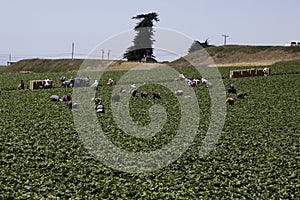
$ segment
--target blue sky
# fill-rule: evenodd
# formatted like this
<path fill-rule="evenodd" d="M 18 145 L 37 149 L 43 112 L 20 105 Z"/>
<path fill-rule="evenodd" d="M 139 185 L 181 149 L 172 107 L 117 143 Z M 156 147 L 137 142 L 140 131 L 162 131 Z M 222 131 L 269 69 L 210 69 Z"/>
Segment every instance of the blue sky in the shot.
<path fill-rule="evenodd" d="M 27 58 L 40 57 L 54 58 L 61 57 L 71 57 L 71 43 L 75 42 L 75 57 L 84 57 L 100 43 L 114 36 L 133 29 L 137 21 L 130 19 L 135 15 L 143 13 L 157 12 L 161 21 L 156 24 L 156 28 L 173 30 L 183 34 L 194 40 L 203 41 L 208 38 L 210 43 L 216 45 L 223 45 L 224 41 L 222 34 L 230 35 L 226 44 L 257 45 L 284 45 L 292 41 L 300 41 L 300 11 L 300 0 L 226 0 L 156 0 L 148 1 L 126 0 L 109 0 L 105 1 L 97 0 L 53 0 L 49 1 L 31 0 L 1 0 L 0 22 L 1 26 L 0 35 L 0 64 L 6 63 L 11 53 L 13 61 Z M 121 56 L 119 52 L 111 51 L 111 58 L 117 58 Z M 188 49 L 184 47 L 181 51 L 185 53 Z"/>

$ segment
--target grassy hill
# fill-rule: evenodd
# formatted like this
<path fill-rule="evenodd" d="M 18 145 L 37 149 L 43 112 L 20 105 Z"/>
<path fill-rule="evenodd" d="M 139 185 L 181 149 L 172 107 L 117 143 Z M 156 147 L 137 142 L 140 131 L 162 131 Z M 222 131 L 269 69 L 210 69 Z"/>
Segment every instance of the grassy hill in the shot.
<path fill-rule="evenodd" d="M 52 72 L 64 72 L 78 70 L 80 65 L 84 61 L 81 59 L 73 59 L 75 60 L 67 59 L 41 59 L 35 58 L 37 59 L 27 59 L 19 61 L 11 65 L 6 67 L 6 69 L 2 70 L 2 73 L 17 73 L 19 72 L 24 73 L 28 73 L 35 72 L 33 73 Z"/>
<path fill-rule="evenodd" d="M 261 66 L 272 65 L 277 63 L 296 64 L 300 64 L 300 47 L 298 46 L 291 47 L 279 46 L 249 46 L 230 45 L 226 46 L 209 47 L 205 49 L 217 66 Z M 54 72 L 72 72 L 78 70 L 84 60 L 80 59 L 28 59 L 26 60 L 22 60 L 4 69 L 0 70 L 0 73 L 31 73 Z M 139 63 L 120 61 L 113 61 L 110 65 L 110 70 L 127 70 L 139 65 Z M 199 54 L 197 53 L 187 55 L 187 57 L 176 60 L 169 63 L 170 66 L 185 67 L 191 65 L 186 59 L 191 60 L 199 59 Z M 106 63 L 109 61 L 100 61 Z"/>
<path fill-rule="evenodd" d="M 217 66 L 251 66 L 272 65 L 278 63 L 300 64 L 300 47 L 298 46 L 289 47 L 281 46 L 247 46 L 231 45 L 226 46 L 210 47 L 205 49 L 212 59 Z M 189 65 L 185 60 L 185 58 L 181 58 L 170 63 L 175 66 L 181 66 L 181 67 Z M 194 60 L 200 53 L 195 53 L 193 54 L 187 55 L 188 60 Z"/>

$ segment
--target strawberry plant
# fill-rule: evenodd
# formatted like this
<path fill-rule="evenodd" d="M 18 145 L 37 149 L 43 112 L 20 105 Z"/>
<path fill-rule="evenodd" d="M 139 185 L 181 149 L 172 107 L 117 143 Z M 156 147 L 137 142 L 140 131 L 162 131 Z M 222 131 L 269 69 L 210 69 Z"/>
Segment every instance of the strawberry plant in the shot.
<path fill-rule="evenodd" d="M 92 156 L 84 146 L 74 126 L 72 111 L 62 102 L 51 102 L 49 97 L 54 94 L 61 96 L 67 93 L 72 93 L 72 89 L 58 88 L 43 90 L 15 90 L 19 82 L 23 78 L 28 88 L 29 80 L 42 79 L 47 75 L 56 85 L 60 85 L 59 77 L 64 76 L 69 77 L 77 74 L 50 73 L 46 74 L 0 74 L 0 155 L 0 199 L 41 199 L 45 198 L 96 199 L 112 198 L 129 199 L 165 199 L 170 198 L 203 199 L 207 198 L 218 199 L 224 198 L 249 199 L 299 199 L 299 159 L 300 83 L 299 66 L 276 65 L 271 67 L 271 76 L 229 79 L 229 70 L 235 68 L 220 68 L 225 87 L 233 82 L 238 92 L 247 92 L 248 96 L 243 99 L 237 99 L 235 94 L 226 94 L 235 99 L 235 104 L 227 107 L 226 121 L 217 144 L 212 152 L 204 158 L 199 157 L 199 151 L 209 126 L 210 118 L 210 100 L 207 89 L 202 85 L 193 88 L 198 99 L 201 117 L 197 135 L 189 149 L 179 159 L 162 169 L 148 173 L 132 174 L 110 168 Z M 164 97 L 158 101 L 151 98 L 143 99 L 139 97 L 130 99 L 130 115 L 134 121 L 140 125 L 150 124 L 149 108 L 158 103 L 166 109 L 168 117 L 163 129 L 153 137 L 148 139 L 135 138 L 124 133 L 116 124 L 112 115 L 111 102 L 112 86 L 105 85 L 109 77 L 118 82 L 124 71 L 104 72 L 100 81 L 101 85 L 96 95 L 101 97 L 106 107 L 105 115 L 96 114 L 98 121 L 107 136 L 118 147 L 135 152 L 152 151 L 162 147 L 174 138 L 181 117 L 178 111 L 180 107 L 173 92 L 156 84 L 142 86 L 141 90 L 149 91 L 160 90 Z M 176 69 L 191 78 L 201 78 L 199 73 L 191 68 Z M 128 89 L 131 83 L 123 86 Z"/>

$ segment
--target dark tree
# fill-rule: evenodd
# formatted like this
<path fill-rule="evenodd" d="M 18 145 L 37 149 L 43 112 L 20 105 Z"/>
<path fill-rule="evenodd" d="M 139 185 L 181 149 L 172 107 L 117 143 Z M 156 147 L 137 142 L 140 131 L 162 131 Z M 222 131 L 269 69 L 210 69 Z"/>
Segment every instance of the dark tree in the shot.
<path fill-rule="evenodd" d="M 208 39 L 206 39 L 205 42 L 202 43 L 198 41 L 194 41 L 190 48 L 189 48 L 188 52 L 190 53 L 203 49 L 201 48 L 206 48 L 211 46 L 213 46 L 208 43 Z"/>
<path fill-rule="evenodd" d="M 134 29 L 137 33 L 133 41 L 133 46 L 129 47 L 123 57 L 129 61 L 141 61 L 156 62 L 155 57 L 153 54 L 153 50 L 152 45 L 154 41 L 153 36 L 154 35 L 153 30 L 153 21 L 159 22 L 158 16 L 157 14 L 153 12 L 154 13 L 142 14 L 141 14 L 131 18 L 133 19 L 140 20 L 137 24 Z"/>

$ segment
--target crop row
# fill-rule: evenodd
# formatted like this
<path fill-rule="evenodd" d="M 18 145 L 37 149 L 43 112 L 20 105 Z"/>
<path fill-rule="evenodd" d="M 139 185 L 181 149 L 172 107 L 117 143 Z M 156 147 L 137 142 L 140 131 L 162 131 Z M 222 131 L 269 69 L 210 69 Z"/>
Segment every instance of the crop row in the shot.
<path fill-rule="evenodd" d="M 27 83 L 33 79 L 43 79 L 46 75 L 55 81 L 55 85 L 60 85 L 59 78 L 63 76 L 77 76 L 73 73 L 67 74 L 60 73 L 0 75 L 0 97 L 0 155 L 0 199 L 12 198 L 17 199 L 31 198 L 35 199 L 52 198 L 94 198 L 139 198 L 152 199 L 183 198 L 202 199 L 206 198 L 221 199 L 299 199 L 299 143 L 300 129 L 299 125 L 300 95 L 299 91 L 300 83 L 299 68 L 292 66 L 273 66 L 270 72 L 278 75 L 263 77 L 253 77 L 228 80 L 229 68 L 220 69 L 225 87 L 232 82 L 238 91 L 248 92 L 249 96 L 244 99 L 236 99 L 235 94 L 227 94 L 235 99 L 235 105 L 227 107 L 226 119 L 221 136 L 212 152 L 204 158 L 199 157 L 199 152 L 210 123 L 210 100 L 208 90 L 202 85 L 193 89 L 197 97 L 201 117 L 197 134 L 192 144 L 181 157 L 169 165 L 159 170 L 147 173 L 128 173 L 113 169 L 96 159 L 85 147 L 74 125 L 73 114 L 63 102 L 50 102 L 49 97 L 53 94 L 61 95 L 72 93 L 72 89 L 57 88 L 45 90 L 15 90 L 19 80 L 23 79 Z M 150 123 L 149 108 L 158 103 L 165 108 L 168 117 L 163 129 L 150 139 L 135 138 L 124 133 L 116 123 L 112 114 L 111 94 L 114 88 L 106 85 L 107 78 L 118 80 L 125 72 L 104 72 L 101 86 L 95 95 L 102 98 L 107 110 L 106 114 L 97 114 L 97 119 L 107 137 L 118 147 L 133 152 L 146 152 L 158 149 L 174 139 L 180 118 L 180 106 L 173 92 L 157 84 L 144 85 L 140 90 L 163 92 L 162 100 L 149 98 L 145 99 L 130 97 L 130 115 L 133 121 L 143 126 Z M 200 77 L 199 73 L 191 68 L 178 69 L 188 77 L 195 78 Z M 130 94 L 123 93 L 120 98 Z M 130 85 L 125 85 L 126 90 Z"/>

